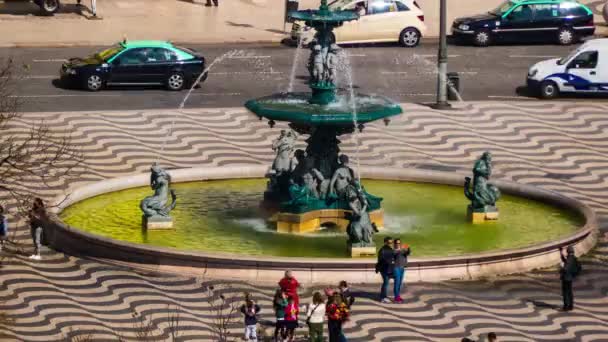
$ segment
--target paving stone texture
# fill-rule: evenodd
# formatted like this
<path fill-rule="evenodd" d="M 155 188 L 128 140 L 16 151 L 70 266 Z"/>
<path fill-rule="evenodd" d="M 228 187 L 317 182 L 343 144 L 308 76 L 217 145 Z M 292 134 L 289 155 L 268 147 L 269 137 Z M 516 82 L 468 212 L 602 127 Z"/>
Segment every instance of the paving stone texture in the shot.
<path fill-rule="evenodd" d="M 555 102 L 495 103 L 466 103 L 453 111 L 437 111 L 415 104 L 404 104 L 405 114 L 395 118 L 387 128 L 381 123 L 368 125 L 360 136 L 360 164 L 429 169 L 441 167 L 467 171 L 482 151 L 492 150 L 495 162 L 495 177 L 534 185 L 559 192 L 586 202 L 601 215 L 608 213 L 608 104 Z M 140 316 L 154 322 L 153 340 L 169 341 L 168 306 L 180 315 L 180 341 L 213 341 L 213 314 L 202 286 L 209 284 L 209 280 L 180 276 L 145 273 L 45 250 L 41 262 L 27 259 L 32 249 L 27 228 L 22 224 L 11 235 L 16 244 L 4 251 L 0 276 L 0 310 L 16 321 L 10 325 L 0 325 L 0 341 L 55 341 L 92 334 L 95 341 L 115 341 L 121 336 L 134 340 Z M 377 303 L 376 286 L 352 285 L 357 297 L 352 316 L 345 329 L 350 341 L 458 341 L 465 336 L 477 337 L 494 330 L 503 341 L 608 341 L 608 242 L 603 237 L 597 248 L 582 259 L 584 272 L 575 283 L 575 311 L 566 314 L 555 309 L 561 305 L 560 285 L 556 268 L 474 281 L 450 281 L 437 284 L 425 283 L 407 284 L 403 305 Z M 167 168 L 203 166 L 269 164 L 273 158 L 270 143 L 286 125 L 279 124 L 272 129 L 242 108 L 174 111 L 27 113 L 10 130 L 15 133 L 26 132 L 30 124 L 43 119 L 56 131 L 68 130 L 85 154 L 88 171 L 77 181 L 58 180 L 48 189 L 36 184 L 28 185 L 48 199 L 66 188 L 113 177 L 147 172 L 174 121 L 161 162 Z M 271 304 L 274 287 L 226 281 L 212 282 L 231 301 L 241 302 L 243 292 L 250 291 L 262 308 L 262 320 L 273 320 Z M 355 145 L 351 137 L 343 137 L 342 151 L 354 156 Z M 314 289 L 305 288 L 301 301 L 307 304 Z M 241 317 L 230 330 L 238 337 L 241 332 Z M 9 217 L 16 210 L 9 204 Z"/>

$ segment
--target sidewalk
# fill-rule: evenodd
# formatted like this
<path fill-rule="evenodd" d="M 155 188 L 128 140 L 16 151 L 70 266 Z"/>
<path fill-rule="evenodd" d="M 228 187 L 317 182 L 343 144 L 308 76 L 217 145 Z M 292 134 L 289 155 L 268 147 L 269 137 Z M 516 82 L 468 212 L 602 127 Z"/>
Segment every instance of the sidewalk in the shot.
<path fill-rule="evenodd" d="M 76 7 L 76 0 L 63 0 L 62 12 L 50 17 L 39 16 L 35 4 L 7 0 L 7 3 L 0 3 L 0 46 L 53 46 L 76 45 L 109 45 L 121 40 L 125 35 L 129 40 L 144 39 L 154 39 L 196 43 L 274 42 L 278 42 L 285 38 L 283 21 L 285 4 L 284 0 L 220 0 L 220 7 L 204 7 L 205 0 L 112 0 L 98 0 L 97 11 L 102 20 L 87 20 L 89 13 Z M 454 18 L 479 13 L 497 6 L 502 0 L 448 0 L 448 26 Z M 438 37 L 439 1 L 429 0 L 418 0 L 425 13 L 426 22 L 429 28 L 428 38 Z M 583 0 L 582 3 L 595 3 L 593 10 L 597 13 L 596 23 L 604 23 L 600 15 L 601 4 L 592 0 Z M 300 0 L 300 8 L 316 8 L 320 0 Z M 604 25 L 597 28 L 599 33 L 606 35 L 608 28 Z M 89 0 L 83 0 L 83 5 L 90 6 Z"/>

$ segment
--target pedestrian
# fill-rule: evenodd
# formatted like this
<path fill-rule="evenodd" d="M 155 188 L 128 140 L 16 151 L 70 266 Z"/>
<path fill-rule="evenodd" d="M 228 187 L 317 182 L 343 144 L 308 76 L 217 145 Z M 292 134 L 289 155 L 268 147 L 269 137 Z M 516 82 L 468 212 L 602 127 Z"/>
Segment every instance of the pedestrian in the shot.
<path fill-rule="evenodd" d="M 343 335 L 342 328 L 343 322 L 348 319 L 349 312 L 347 308 L 345 303 L 342 302 L 341 298 L 340 293 L 336 291 L 329 297 L 328 302 L 326 306 L 326 314 L 328 318 L 328 326 L 329 342 L 339 342 L 347 340 Z"/>
<path fill-rule="evenodd" d="M 341 299 L 346 305 L 350 311 L 351 307 L 355 300 L 354 296 L 351 291 L 346 281 L 342 280 L 339 284 L 339 290 L 341 297 Z"/>
<path fill-rule="evenodd" d="M 7 218 L 4 213 L 4 207 L 0 205 L 0 252 L 4 247 L 5 243 L 8 239 L 8 222 Z"/>
<path fill-rule="evenodd" d="M 488 342 L 498 342 L 497 336 L 496 333 L 492 332 L 490 332 L 489 334 L 488 332 L 487 338 Z"/>
<path fill-rule="evenodd" d="M 406 244 L 402 245 L 400 237 L 394 240 L 394 255 L 395 259 L 394 268 L 393 275 L 394 273 L 394 297 L 396 303 L 402 303 L 403 301 L 400 295 L 403 282 L 405 279 L 405 273 L 409 256 L 411 252 L 410 247 Z"/>
<path fill-rule="evenodd" d="M 245 297 L 245 304 L 242 305 L 240 309 L 244 316 L 245 331 L 244 334 L 244 340 L 249 341 L 257 342 L 257 314 L 261 311 L 260 306 L 255 303 L 248 293 Z"/>
<path fill-rule="evenodd" d="M 40 260 L 41 258 L 40 254 L 42 242 L 44 236 L 44 232 L 43 228 L 47 217 L 46 212 L 43 201 L 39 198 L 35 198 L 29 213 L 30 231 L 34 246 L 34 253 L 30 257 L 31 259 Z"/>
<path fill-rule="evenodd" d="M 323 330 L 324 320 L 326 309 L 323 296 L 320 292 L 316 292 L 313 294 L 312 303 L 308 307 L 307 314 L 307 318 L 306 322 L 308 326 L 309 330 L 309 336 L 310 342 L 323 342 Z"/>
<path fill-rule="evenodd" d="M 394 268 L 394 252 L 392 247 L 393 241 L 391 237 L 384 237 L 384 246 L 382 246 L 378 253 L 378 258 L 375 269 L 376 273 L 380 273 L 383 281 L 380 294 L 381 302 L 385 303 L 389 303 L 391 302 L 387 295 L 388 288 L 390 280 L 393 274 Z"/>
<path fill-rule="evenodd" d="M 91 10 L 93 18 L 97 18 L 96 9 L 96 0 L 91 0 Z M 81 0 L 77 0 L 77 7 L 81 7 L 82 6 L 81 2 L 83 1 Z"/>
<path fill-rule="evenodd" d="M 288 304 L 285 310 L 285 323 L 288 341 L 289 342 L 293 342 L 294 337 L 295 333 L 295 330 L 298 326 L 298 320 L 299 308 L 295 301 L 295 297 L 288 297 Z"/>
<path fill-rule="evenodd" d="M 581 271 L 581 266 L 577 259 L 575 255 L 573 246 L 567 246 L 567 256 L 564 256 L 562 247 L 559 248 L 560 255 L 563 265 L 560 269 L 560 277 L 562 290 L 563 304 L 563 311 L 569 311 L 573 310 L 573 295 L 572 282 L 578 275 Z"/>
<path fill-rule="evenodd" d="M 461 341 L 462 342 L 475 342 L 475 341 L 471 339 L 464 337 L 466 338 L 462 338 Z"/>
<path fill-rule="evenodd" d="M 206 4 L 204 5 L 207 7 L 216 6 L 216 7 L 218 6 L 218 2 L 219 0 L 207 0 Z M 213 1 L 213 5 L 212 5 L 211 1 L 212 2 Z"/>
<path fill-rule="evenodd" d="M 299 306 L 299 297 L 297 291 L 302 285 L 296 280 L 291 271 L 287 270 L 283 279 L 280 280 L 278 284 L 282 291 L 286 293 L 288 297 L 293 297 L 296 306 Z"/>
<path fill-rule="evenodd" d="M 273 301 L 273 306 L 275 313 L 276 322 L 275 326 L 274 339 L 275 342 L 282 341 L 286 338 L 285 317 L 285 310 L 288 304 L 287 297 L 286 293 L 281 290 L 282 289 L 277 289 Z"/>

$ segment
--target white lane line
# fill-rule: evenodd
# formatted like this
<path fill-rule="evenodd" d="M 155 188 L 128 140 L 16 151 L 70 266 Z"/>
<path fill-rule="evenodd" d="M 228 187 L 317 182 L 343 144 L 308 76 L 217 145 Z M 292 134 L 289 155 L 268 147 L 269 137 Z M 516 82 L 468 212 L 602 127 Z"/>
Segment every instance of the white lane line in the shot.
<path fill-rule="evenodd" d="M 247 55 L 243 56 L 231 56 L 227 58 L 232 59 L 258 59 L 271 58 L 271 56 L 256 56 L 254 55 L 250 56 Z"/>
<path fill-rule="evenodd" d="M 528 100 L 536 100 L 538 99 L 521 96 L 511 96 L 493 95 L 489 95 L 486 97 L 490 98 L 503 99 L 509 99 Z"/>
<path fill-rule="evenodd" d="M 283 72 L 277 71 L 260 72 L 256 72 L 252 71 L 253 72 L 209 72 L 210 75 L 237 75 L 256 74 L 283 74 Z"/>
<path fill-rule="evenodd" d="M 437 57 L 437 54 L 413 54 L 416 56 L 428 58 L 433 57 Z M 461 55 L 448 55 L 448 58 L 454 58 L 461 57 Z"/>
<path fill-rule="evenodd" d="M 96 95 L 90 94 L 55 94 L 53 95 L 12 95 L 7 97 L 12 98 L 46 98 L 67 97 L 115 97 L 120 96 L 122 95 L 116 94 L 94 94 Z"/>
<path fill-rule="evenodd" d="M 33 59 L 33 62 L 37 63 L 54 62 L 65 62 L 68 60 L 66 59 L 56 59 L 52 58 L 54 59 Z"/>
<path fill-rule="evenodd" d="M 404 71 L 382 71 L 381 74 L 388 75 L 396 74 L 399 75 L 403 75 L 410 74 L 414 75 L 419 74 L 424 74 L 435 75 L 439 72 L 435 71 L 416 71 L 412 72 Z M 460 75 L 476 75 L 479 73 L 476 71 L 457 71 L 456 73 Z"/>
<path fill-rule="evenodd" d="M 427 93 L 399 93 L 395 95 L 406 96 L 434 96 L 437 94 Z"/>
<path fill-rule="evenodd" d="M 242 94 L 240 93 L 192 93 L 192 95 L 209 96 L 238 96 Z"/>
<path fill-rule="evenodd" d="M 32 76 L 12 76 L 11 78 L 16 80 L 25 79 L 50 79 L 59 78 L 59 76 L 51 75 L 34 75 Z M 6 76 L 2 76 L 4 77 L 0 77 L 0 78 L 5 79 L 9 78 Z"/>
<path fill-rule="evenodd" d="M 559 56 L 543 55 L 510 55 L 507 57 L 512 58 L 555 58 Z"/>

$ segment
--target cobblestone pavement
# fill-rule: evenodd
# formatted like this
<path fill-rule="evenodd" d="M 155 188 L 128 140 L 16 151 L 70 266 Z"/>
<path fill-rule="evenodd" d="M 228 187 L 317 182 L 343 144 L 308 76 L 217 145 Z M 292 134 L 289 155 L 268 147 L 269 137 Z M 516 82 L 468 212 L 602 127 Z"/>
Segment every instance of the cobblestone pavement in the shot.
<path fill-rule="evenodd" d="M 601 215 L 608 213 L 608 134 L 608 104 L 535 102 L 505 104 L 480 102 L 466 104 L 456 110 L 442 112 L 411 104 L 404 105 L 405 114 L 394 119 L 389 126 L 371 124 L 361 133 L 360 163 L 401 167 L 468 171 L 476 157 L 487 148 L 494 153 L 495 177 L 535 185 L 583 200 Z M 451 281 L 438 284 L 424 283 L 408 284 L 403 305 L 377 303 L 375 286 L 353 286 L 359 296 L 345 332 L 351 341 L 458 341 L 465 336 L 477 337 L 489 331 L 496 331 L 502 341 L 608 341 L 608 243 L 604 237 L 594 252 L 583 258 L 584 273 L 575 283 L 575 311 L 568 313 L 557 311 L 561 301 L 558 277 L 555 269 L 474 281 Z M 16 321 L 10 326 L 0 326 L 0 339 L 8 341 L 57 341 L 69 336 L 93 334 L 96 341 L 116 341 L 119 336 L 134 336 L 140 316 L 152 320 L 156 340 L 169 340 L 167 306 L 179 312 L 181 340 L 210 341 L 213 317 L 200 279 L 139 272 L 46 250 L 41 261 L 27 259 L 31 249 L 28 230 L 21 226 L 14 235 L 15 245 L 7 249 L 0 273 L 0 309 Z M 222 165 L 269 164 L 272 159 L 270 143 L 284 125 L 272 129 L 242 108 L 176 111 L 37 113 L 25 114 L 20 122 L 10 129 L 16 133 L 28 131 L 28 124 L 44 119 L 54 130 L 69 130 L 84 152 L 89 170 L 79 181 L 68 184 L 59 179 L 50 190 L 40 189 L 39 193 L 48 199 L 66 187 L 134 173 L 147 172 L 173 120 L 175 124 L 166 146 L 162 164 L 170 168 Z M 272 287 L 243 283 L 226 283 L 215 284 L 229 298 L 240 299 L 244 291 L 250 291 L 263 308 L 262 319 L 272 320 L 271 305 Z M 343 137 L 342 151 L 353 156 L 355 146 L 349 137 Z M 307 303 L 314 289 L 307 288 L 302 301 Z M 236 335 L 242 331 L 238 323 L 232 330 Z"/>

